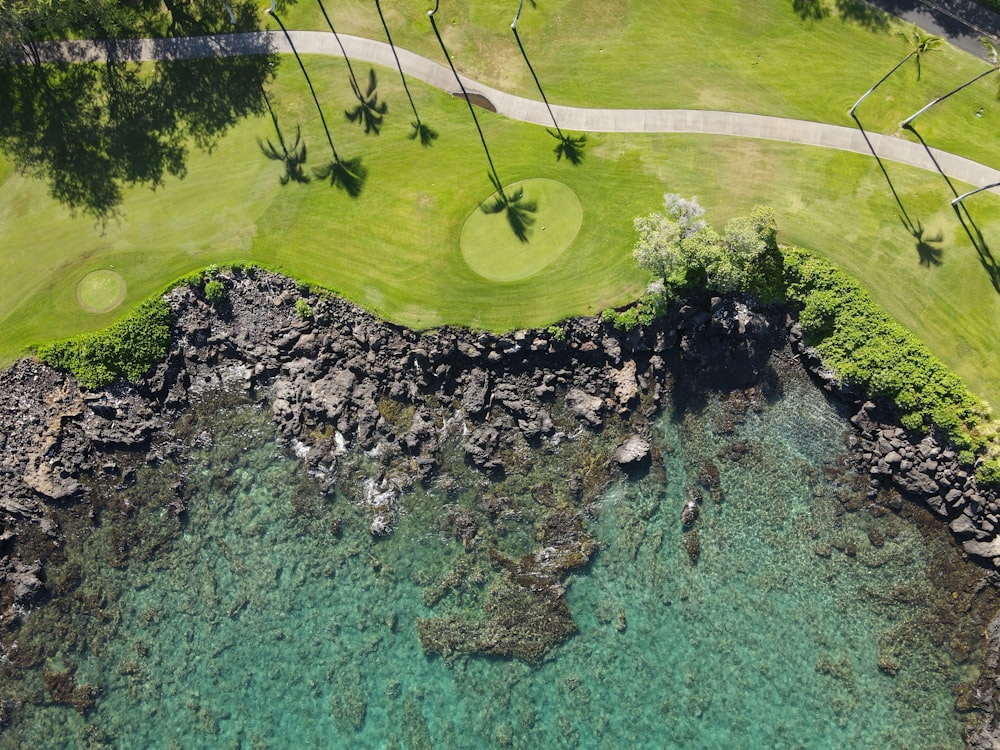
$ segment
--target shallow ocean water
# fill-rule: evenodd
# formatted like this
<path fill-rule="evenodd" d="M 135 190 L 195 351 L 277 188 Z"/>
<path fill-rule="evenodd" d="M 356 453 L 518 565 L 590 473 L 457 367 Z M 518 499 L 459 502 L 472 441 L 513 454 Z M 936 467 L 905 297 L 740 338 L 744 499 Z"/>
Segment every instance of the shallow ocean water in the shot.
<path fill-rule="evenodd" d="M 781 397 L 742 417 L 717 398 L 677 419 L 663 417 L 656 427 L 665 472 L 611 486 L 600 499 L 590 528 L 603 546 L 588 568 L 573 577 L 567 598 L 580 632 L 553 650 L 540 666 L 504 659 L 424 656 L 413 620 L 436 614 L 424 601 L 424 591 L 468 553 L 442 526 L 440 491 L 413 492 L 393 537 L 375 541 L 348 502 L 311 496 L 301 463 L 285 454 L 265 414 L 252 407 L 229 411 L 227 429 L 218 431 L 187 469 L 189 497 L 186 524 L 152 559 L 114 568 L 101 562 L 101 533 L 83 542 L 81 595 L 101 598 L 100 616 L 87 615 L 71 624 L 79 634 L 46 668 L 76 667 L 75 680 L 102 688 L 97 704 L 84 718 L 65 705 L 24 706 L 18 722 L 0 735 L 1 747 L 234 748 L 722 748 L 958 748 L 965 719 L 953 711 L 955 684 L 975 677 L 975 661 L 956 653 L 935 614 L 947 610 L 949 594 L 927 578 L 933 561 L 949 543 L 945 535 L 925 534 L 900 517 L 843 510 L 861 491 L 840 468 L 844 422 L 807 381 L 786 377 Z M 678 518 L 686 495 L 709 460 L 718 467 L 722 497 L 705 496 L 696 528 L 701 552 L 692 565 Z M 531 529 L 512 530 L 508 545 L 529 547 Z"/>

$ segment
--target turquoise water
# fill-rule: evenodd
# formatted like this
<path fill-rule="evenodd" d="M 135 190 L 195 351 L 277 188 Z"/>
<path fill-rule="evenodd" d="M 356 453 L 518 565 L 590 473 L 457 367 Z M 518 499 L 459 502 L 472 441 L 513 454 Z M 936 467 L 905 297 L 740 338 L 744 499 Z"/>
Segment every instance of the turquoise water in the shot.
<path fill-rule="evenodd" d="M 252 407 L 230 409 L 183 472 L 189 496 L 184 525 L 155 505 L 135 511 L 146 537 L 167 540 L 142 559 L 114 569 L 108 562 L 106 527 L 71 544 L 83 578 L 67 614 L 62 647 L 46 650 L 43 667 L 53 672 L 75 667 L 75 681 L 101 687 L 97 704 L 83 717 L 68 706 L 23 704 L 17 721 L 0 736 L 2 747 L 233 748 L 540 748 L 960 748 L 962 718 L 953 712 L 953 685 L 976 676 L 970 661 L 939 635 L 951 596 L 927 578 L 947 542 L 943 534 L 926 536 L 900 517 L 843 510 L 862 495 L 839 469 L 843 422 L 807 383 L 785 378 L 781 398 L 749 411 L 718 400 L 675 421 L 664 417 L 656 427 L 664 468 L 637 482 L 615 484 L 601 497 L 590 528 L 603 546 L 589 567 L 573 577 L 567 598 L 580 631 L 535 667 L 515 660 L 424 656 L 413 620 L 451 609 L 471 613 L 478 605 L 476 592 L 447 596 L 431 608 L 426 591 L 467 560 L 478 560 L 444 529 L 442 506 L 458 502 L 474 506 L 483 486 L 463 472 L 459 488 L 438 486 L 410 494 L 396 534 L 376 542 L 346 498 L 323 499 L 278 442 L 265 414 Z M 706 486 L 697 529 L 701 553 L 692 565 L 678 518 L 684 499 L 708 460 L 718 467 L 722 496 L 714 499 Z M 531 547 L 531 515 L 508 523 L 502 536 L 508 549 Z M 537 458 L 557 465 L 559 453 Z"/>

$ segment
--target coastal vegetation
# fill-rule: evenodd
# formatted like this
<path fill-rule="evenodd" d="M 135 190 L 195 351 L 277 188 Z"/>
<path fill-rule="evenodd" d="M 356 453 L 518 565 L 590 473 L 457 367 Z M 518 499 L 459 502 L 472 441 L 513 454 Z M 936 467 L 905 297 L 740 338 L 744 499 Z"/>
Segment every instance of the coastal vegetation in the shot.
<path fill-rule="evenodd" d="M 143 301 L 121 320 L 102 330 L 48 343 L 39 348 L 38 355 L 42 361 L 58 369 L 70 372 L 87 388 L 100 388 L 121 379 L 136 380 L 143 376 L 152 366 L 165 358 L 170 341 L 171 317 L 169 306 L 162 297 L 157 296 Z"/>
<path fill-rule="evenodd" d="M 936 432 L 961 451 L 970 466 L 980 456 L 978 478 L 986 485 L 1000 480 L 1000 445 L 996 439 L 996 427 L 985 404 L 914 335 L 889 316 L 855 279 L 832 263 L 798 247 L 778 247 L 774 214 L 768 207 L 756 206 L 747 217 L 733 217 L 720 235 L 702 217 L 705 211 L 696 200 L 666 193 L 662 210 L 634 220 L 639 237 L 633 252 L 639 266 L 653 274 L 656 284 L 634 305 L 623 311 L 607 310 L 603 319 L 625 329 L 647 324 L 672 302 L 699 291 L 745 294 L 765 303 L 782 302 L 797 310 L 806 343 L 814 347 L 838 382 L 861 388 L 867 397 L 896 408 L 902 426 L 916 433 Z"/>
<path fill-rule="evenodd" d="M 643 279 L 627 255 L 634 236 L 630 218 L 649 208 L 667 180 L 673 189 L 700 196 L 708 217 L 719 225 L 761 202 L 773 206 L 783 242 L 810 248 L 848 270 L 895 317 L 987 400 L 1000 401 L 994 374 L 1000 359 L 990 333 L 1000 308 L 987 260 L 956 222 L 937 176 L 890 164 L 895 185 L 914 223 L 914 233 L 899 224 L 897 207 L 871 159 L 791 145 L 711 136 L 588 134 L 586 161 L 578 167 L 551 162 L 551 141 L 543 129 L 479 113 L 484 134 L 501 162 L 504 185 L 533 177 L 563 181 L 578 195 L 586 217 L 571 248 L 528 278 L 507 282 L 484 279 L 465 264 L 458 242 L 465 219 L 495 191 L 470 155 L 478 149 L 461 102 L 411 82 L 413 104 L 440 135 L 431 149 L 414 148 L 410 115 L 398 117 L 408 92 L 378 68 L 378 98 L 392 105 L 375 140 L 341 117 L 329 122 L 332 138 L 362 155 L 372 182 L 356 200 L 292 178 L 280 185 L 274 162 L 256 142 L 276 132 L 269 105 L 284 127 L 293 175 L 310 173 L 302 146 L 327 140 L 291 56 L 253 99 L 256 114 L 230 123 L 211 151 L 186 154 L 184 179 L 164 173 L 154 194 L 140 186 L 122 187 L 119 215 L 102 225 L 47 198 L 45 185 L 13 170 L 18 150 L 6 151 L 0 169 L 0 242 L 7 250 L 8 273 L 0 283 L 0 361 L 6 362 L 38 341 L 100 327 L 174 279 L 211 263 L 253 261 L 337 291 L 394 321 L 422 329 L 450 322 L 494 329 L 543 324 L 625 303 L 642 293 Z M 905 53 L 891 19 L 838 3 L 839 18 L 805 21 L 786 3 L 766 3 L 750 11 L 735 3 L 695 4 L 683 29 L 669 23 L 671 6 L 638 0 L 612 20 L 601 3 L 552 1 L 525 8 L 517 28 L 531 54 L 530 71 L 509 28 L 515 4 L 499 9 L 481 2 L 446 3 L 442 33 L 459 70 L 516 93 L 538 97 L 534 72 L 554 104 L 735 109 L 850 124 L 847 108 L 872 81 L 872 69 L 886 70 Z M 902 116 L 986 67 L 983 62 L 945 46 L 917 77 L 908 65 L 866 101 L 865 127 L 894 133 Z M 932 144 L 988 162 L 999 156 L 992 86 L 971 86 L 928 114 L 921 133 Z M 384 19 L 396 44 L 437 59 L 441 56 L 422 4 L 408 1 L 383 7 L 384 20 L 369 3 L 346 0 L 328 4 L 339 32 L 385 38 Z M 85 272 L 112 266 L 128 281 L 126 306 L 110 313 L 83 312 L 72 293 Z M 346 108 L 356 100 L 340 60 L 304 57 L 322 106 Z M 316 3 L 285 4 L 283 20 L 290 28 L 328 29 Z M 738 27 L 742 36 L 780 40 L 755 55 L 705 42 Z M 987 229 L 1000 215 L 1000 201 L 986 192 L 967 203 L 979 226 Z M 664 87 L 662 70 L 685 69 Z M 532 44 L 543 33 L 553 44 Z M 969 115 L 985 105 L 982 119 Z"/>

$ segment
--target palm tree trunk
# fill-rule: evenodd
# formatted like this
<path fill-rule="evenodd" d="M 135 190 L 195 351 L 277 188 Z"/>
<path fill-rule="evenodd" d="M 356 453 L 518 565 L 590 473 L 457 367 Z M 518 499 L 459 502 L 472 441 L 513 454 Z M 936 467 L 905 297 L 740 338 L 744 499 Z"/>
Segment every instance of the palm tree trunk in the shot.
<path fill-rule="evenodd" d="M 355 75 L 349 58 L 337 32 L 334 27 L 321 0 L 317 0 L 318 4 L 326 22 L 337 43 L 340 48 L 348 69 L 353 89 L 360 94 L 361 88 Z"/>
<path fill-rule="evenodd" d="M 853 119 L 856 110 L 861 103 L 867 98 L 881 85 L 891 76 L 917 52 L 912 51 L 896 64 L 896 65 L 862 96 L 858 100 L 851 108 L 849 112 Z"/>
<path fill-rule="evenodd" d="M 428 16 L 431 22 L 436 37 L 468 107 L 478 133 L 488 161 L 493 183 L 505 203 L 507 199 L 493 161 L 484 135 L 475 112 L 473 105 L 459 75 L 456 70 L 438 29 L 434 16 L 438 12 L 440 0 L 436 0 L 434 9 L 428 12 Z"/>
<path fill-rule="evenodd" d="M 905 127 L 911 131 L 918 139 L 925 150 L 928 156 L 936 169 L 948 185 L 956 199 L 959 195 L 951 180 L 942 169 L 932 151 L 926 142 L 917 130 L 911 125 L 907 123 Z"/>
<path fill-rule="evenodd" d="M 267 95 L 263 85 L 261 87 L 261 92 L 272 121 L 280 145 L 284 154 L 287 158 L 288 151 L 279 123 L 276 113 L 273 108 Z"/>
<path fill-rule="evenodd" d="M 907 118 L 901 122 L 900 126 L 905 129 L 912 129 L 910 123 L 919 116 L 934 106 L 983 78 L 997 71 L 998 67 L 993 68 L 971 79 L 960 86 L 945 94 L 935 99 Z"/>
<path fill-rule="evenodd" d="M 904 206 L 881 159 L 878 155 L 870 141 L 866 132 L 857 116 L 852 111 L 851 115 L 857 124 L 862 135 L 869 149 L 876 161 L 886 181 L 901 212 L 901 217 L 906 228 L 911 234 L 915 233 L 916 229 L 914 224 Z"/>
<path fill-rule="evenodd" d="M 980 192 L 981 192 L 995 188 L 1000 187 L 1000 182 L 992 183 L 965 193 L 952 200 L 951 203 L 954 206 L 960 203 L 965 199 Z"/>

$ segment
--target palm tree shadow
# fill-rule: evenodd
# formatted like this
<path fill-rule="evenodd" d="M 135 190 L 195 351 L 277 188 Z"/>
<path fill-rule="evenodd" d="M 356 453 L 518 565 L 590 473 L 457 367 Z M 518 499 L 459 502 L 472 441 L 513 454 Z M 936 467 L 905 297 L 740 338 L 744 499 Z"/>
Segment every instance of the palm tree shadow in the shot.
<path fill-rule="evenodd" d="M 559 141 L 554 150 L 557 157 L 557 161 L 565 157 L 567 161 L 576 166 L 583 162 L 586 143 L 586 135 L 576 136 L 570 136 L 558 130 L 554 131 L 547 129 L 547 132 Z"/>
<path fill-rule="evenodd" d="M 906 227 L 916 241 L 916 249 L 918 254 L 920 265 L 928 267 L 936 267 L 942 264 L 943 249 L 933 245 L 942 243 L 944 238 L 940 229 L 935 237 L 927 236 L 926 231 L 918 218 L 915 227 Z"/>
<path fill-rule="evenodd" d="M 377 84 L 377 78 L 374 69 L 370 69 L 368 86 L 363 93 L 356 80 L 352 78 L 351 83 L 352 90 L 359 104 L 352 110 L 345 110 L 345 115 L 350 122 L 358 122 L 362 124 L 365 134 L 372 133 L 379 136 L 384 116 L 388 110 L 388 103 L 378 101 Z"/>
<path fill-rule="evenodd" d="M 316 0 L 328 27 L 340 49 L 348 70 L 351 89 L 358 102 L 357 106 L 351 110 L 345 110 L 345 117 L 352 122 L 357 122 L 363 125 L 365 134 L 379 135 L 383 119 L 388 110 L 387 103 L 378 101 L 377 86 L 377 80 L 374 70 L 370 68 L 368 88 L 363 91 L 341 39 L 328 14 L 322 0 Z"/>
<path fill-rule="evenodd" d="M 525 243 L 529 241 L 530 229 L 537 219 L 534 215 L 537 211 L 537 202 L 525 199 L 523 187 L 519 187 L 511 193 L 505 192 L 499 182 L 489 175 L 490 179 L 497 191 L 497 196 L 480 208 L 485 214 L 497 214 L 503 212 L 511 229 L 520 242 Z"/>
<path fill-rule="evenodd" d="M 272 120 L 278 143 L 277 147 L 268 139 L 264 140 L 257 138 L 258 146 L 265 157 L 270 160 L 282 162 L 285 171 L 279 178 L 280 185 L 286 185 L 292 182 L 303 184 L 310 182 L 309 176 L 305 173 L 304 168 L 307 157 L 307 150 L 305 142 L 301 138 L 301 131 L 300 126 L 296 125 L 296 133 L 294 141 L 289 146 L 279 125 L 278 118 L 266 93 L 262 90 L 263 98 Z"/>
<path fill-rule="evenodd" d="M 903 127 L 913 133 L 920 142 L 937 171 L 945 181 L 952 192 L 954 197 L 958 197 L 959 194 L 948 176 L 944 173 L 933 152 L 920 134 L 911 123 L 905 123 Z"/>
<path fill-rule="evenodd" d="M 913 222 L 906 209 L 893 183 L 883 162 L 876 151 L 869 138 L 867 133 L 856 114 L 852 111 L 851 116 L 855 121 L 869 149 L 886 181 L 900 212 L 900 219 L 908 231 L 916 237 L 919 230 L 918 225 Z"/>
<path fill-rule="evenodd" d="M 425 147 L 431 146 L 438 135 L 436 131 L 422 122 L 411 93 L 387 23 L 381 7 L 380 0 L 375 0 L 376 9 L 399 72 L 403 86 L 412 110 L 414 119 L 411 123 L 413 130 L 409 137 L 412 140 L 419 140 L 420 144 Z"/>
<path fill-rule="evenodd" d="M 961 203 L 956 204 L 952 203 L 953 208 L 962 226 L 976 250 L 981 264 L 986 272 L 995 291 L 1000 294 L 1000 266 L 988 246 L 980 229 L 973 219 L 967 208 Z"/>
<path fill-rule="evenodd" d="M 344 159 L 334 158 L 321 167 L 315 168 L 313 172 L 317 179 L 330 182 L 331 187 L 337 187 L 344 190 L 350 197 L 357 198 L 362 192 L 368 173 L 367 168 L 363 166 L 361 157 L 350 159 Z"/>
<path fill-rule="evenodd" d="M 312 171 L 319 180 L 329 180 L 331 186 L 343 189 L 351 198 L 357 198 L 362 191 L 368 172 L 361 162 L 361 158 L 343 159 L 337 152 L 324 114 L 314 87 L 302 60 L 293 43 L 290 35 L 277 13 L 272 10 L 269 12 L 281 29 L 294 55 L 309 89 L 330 147 L 332 158 L 327 164 Z"/>
<path fill-rule="evenodd" d="M 565 157 L 567 161 L 576 166 L 582 163 L 587 139 L 586 135 L 572 136 L 564 133 L 561 129 L 535 70 L 528 56 L 518 33 L 517 26 L 523 7 L 523 0 L 521 0 L 519 7 L 511 28 L 517 44 L 552 121 L 555 131 L 547 130 L 547 132 L 559 141 L 554 150 L 558 161 Z M 535 7 L 535 3 L 531 2 L 531 6 Z"/>

